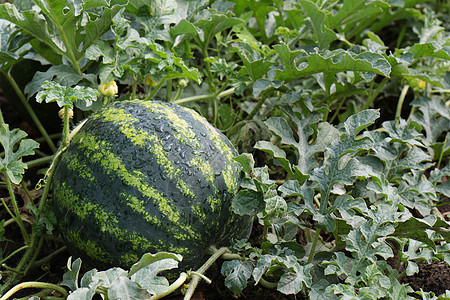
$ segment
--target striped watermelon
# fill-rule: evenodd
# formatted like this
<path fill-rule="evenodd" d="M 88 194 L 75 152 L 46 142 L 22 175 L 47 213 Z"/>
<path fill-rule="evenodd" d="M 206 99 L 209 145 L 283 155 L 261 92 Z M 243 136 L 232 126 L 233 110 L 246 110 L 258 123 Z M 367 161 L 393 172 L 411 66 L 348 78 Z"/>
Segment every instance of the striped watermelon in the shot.
<path fill-rule="evenodd" d="M 136 100 L 116 103 L 92 115 L 74 137 L 69 147 L 62 155 L 61 161 L 55 171 L 53 186 L 53 205 L 59 228 L 72 255 L 80 258 L 89 266 L 101 269 L 116 266 L 128 267 L 137 261 L 143 253 L 165 251 L 180 253 L 184 259 L 180 265 L 181 269 L 198 268 L 205 260 L 205 254 L 210 246 L 229 246 L 234 239 L 248 238 L 251 226 L 251 218 L 234 215 L 231 210 L 231 200 L 236 194 L 240 184 L 240 168 L 233 159 L 237 153 L 227 138 L 193 110 L 172 104 L 153 101 L 143 101 Z"/>

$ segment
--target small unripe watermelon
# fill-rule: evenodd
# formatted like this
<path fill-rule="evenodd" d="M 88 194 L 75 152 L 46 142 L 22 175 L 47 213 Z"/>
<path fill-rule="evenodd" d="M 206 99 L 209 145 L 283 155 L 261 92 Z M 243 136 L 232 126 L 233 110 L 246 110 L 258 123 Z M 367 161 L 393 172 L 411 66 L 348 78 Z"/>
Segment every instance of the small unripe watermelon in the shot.
<path fill-rule="evenodd" d="M 210 246 L 230 246 L 233 240 L 248 238 L 252 221 L 249 217 L 235 215 L 231 210 L 231 202 L 240 185 L 240 166 L 232 159 L 237 153 L 228 139 L 193 110 L 173 104 L 154 101 L 119 101 L 91 115 L 70 143 L 55 171 L 53 186 L 53 207 L 58 220 L 58 227 L 73 257 L 81 257 L 84 263 L 100 269 L 114 266 L 129 267 L 139 259 L 142 254 L 163 251 L 173 252 L 183 255 L 180 269 L 196 269 L 205 262 L 205 255 Z"/>

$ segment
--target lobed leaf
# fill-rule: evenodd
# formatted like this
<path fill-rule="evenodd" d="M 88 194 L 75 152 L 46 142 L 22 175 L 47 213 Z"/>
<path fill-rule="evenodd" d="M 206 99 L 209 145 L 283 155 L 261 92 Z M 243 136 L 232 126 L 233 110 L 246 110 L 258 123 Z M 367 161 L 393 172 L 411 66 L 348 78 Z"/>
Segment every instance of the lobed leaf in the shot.
<path fill-rule="evenodd" d="M 274 46 L 274 49 L 280 57 L 283 68 L 282 70 L 275 70 L 276 75 L 274 79 L 289 81 L 300 78 L 323 72 L 330 74 L 346 71 L 363 72 L 370 72 L 389 77 L 391 70 L 391 65 L 383 55 L 366 51 L 366 52 L 357 53 L 347 50 L 339 49 L 331 51 L 327 50 L 320 50 L 316 48 L 311 51 L 307 51 L 303 49 L 295 50 L 290 50 L 286 44 L 281 43 Z M 332 82 L 328 82 L 327 89 L 331 86 Z"/>
<path fill-rule="evenodd" d="M 86 107 L 90 106 L 96 101 L 99 94 L 98 90 L 93 89 L 88 87 L 76 86 L 74 88 L 63 86 L 55 82 L 51 81 L 45 81 L 42 86 L 42 90 L 36 95 L 36 101 L 40 103 L 45 100 L 46 103 L 56 102 L 58 106 L 62 107 L 66 106 L 72 108 L 75 102 L 79 102 L 82 101 Z"/>
<path fill-rule="evenodd" d="M 259 79 L 265 75 L 268 71 L 272 64 L 272 62 L 261 56 L 261 54 L 254 48 L 250 44 L 239 42 L 232 45 L 236 50 L 253 82 Z"/>
<path fill-rule="evenodd" d="M 236 294 L 241 292 L 247 285 L 247 281 L 251 276 L 253 268 L 252 263 L 248 261 L 234 260 L 229 261 L 225 261 L 222 265 L 221 271 L 222 275 L 226 276 L 225 279 L 225 284 L 232 292 Z"/>
<path fill-rule="evenodd" d="M 27 168 L 27 165 L 22 161 L 22 157 L 29 155 L 33 155 L 35 153 L 35 149 L 39 147 L 39 143 L 31 139 L 24 139 L 27 135 L 24 131 L 17 129 L 9 130 L 9 124 L 0 124 L 0 142 L 5 153 L 3 158 L 0 157 L 0 171 L 6 173 L 13 184 L 18 184 L 22 181 L 22 176 Z"/>
<path fill-rule="evenodd" d="M 329 15 L 324 11 L 318 8 L 315 2 L 307 0 L 303 0 L 299 2 L 304 11 L 305 10 L 307 17 L 308 15 L 312 26 L 315 40 L 317 46 L 328 49 L 331 43 L 332 42 L 337 39 L 337 35 L 333 30 L 329 28 L 328 19 Z"/>
<path fill-rule="evenodd" d="M 127 277 L 123 276 L 120 276 L 113 281 L 107 291 L 108 299 L 135 300 L 150 299 L 151 295 L 146 289 L 140 287 L 138 284 Z"/>

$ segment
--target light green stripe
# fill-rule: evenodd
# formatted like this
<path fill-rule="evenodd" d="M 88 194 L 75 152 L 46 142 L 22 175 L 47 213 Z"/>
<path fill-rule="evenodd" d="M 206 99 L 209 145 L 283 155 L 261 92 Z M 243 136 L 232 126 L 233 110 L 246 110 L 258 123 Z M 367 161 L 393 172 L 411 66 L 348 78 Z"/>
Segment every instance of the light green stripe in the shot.
<path fill-rule="evenodd" d="M 196 120 L 202 123 L 206 128 L 205 132 L 208 136 L 208 137 L 223 156 L 226 161 L 227 169 L 223 171 L 225 182 L 229 191 L 234 191 L 238 188 L 237 179 L 236 181 L 234 170 L 236 168 L 234 160 L 234 153 L 233 149 L 228 146 L 228 144 L 223 141 L 223 138 L 216 128 L 215 128 L 203 117 L 194 111 L 190 109 L 181 107 L 186 111 Z"/>
<path fill-rule="evenodd" d="M 82 220 L 87 218 L 91 218 L 95 217 L 98 225 L 100 225 L 99 231 L 105 233 L 111 234 L 115 239 L 131 244 L 133 250 L 154 248 L 165 249 L 165 242 L 160 240 L 157 242 L 151 242 L 140 234 L 120 228 L 118 219 L 107 212 L 99 205 L 88 202 L 84 203 L 80 201 L 78 197 L 69 189 L 63 184 L 56 187 L 58 195 L 65 198 L 59 198 L 61 206 L 69 209 Z M 90 256 L 98 258 L 103 251 L 100 247 L 96 247 L 94 242 L 90 241 L 85 241 L 80 237 L 79 232 L 69 230 L 67 238 L 74 243 L 81 249 L 86 252 Z M 85 243 L 89 244 L 89 247 L 85 245 Z M 64 199 L 67 201 L 62 201 Z"/>
<path fill-rule="evenodd" d="M 147 176 L 137 170 L 128 171 L 122 161 L 121 158 L 116 156 L 110 151 L 111 147 L 106 141 L 97 141 L 95 137 L 83 131 L 83 135 L 80 139 L 78 146 L 81 149 L 86 149 L 89 151 L 84 151 L 88 159 L 94 162 L 100 163 L 107 173 L 116 175 L 129 186 L 135 187 L 146 197 L 153 200 L 153 203 L 157 206 L 160 213 L 169 219 L 169 220 L 173 225 L 177 225 L 188 234 L 178 232 L 174 232 L 174 228 L 169 228 L 174 237 L 180 239 L 195 238 L 199 238 L 199 235 L 194 231 L 190 225 L 179 223 L 182 221 L 180 213 L 176 207 L 172 207 L 169 200 L 164 197 L 154 188 L 148 185 L 147 181 L 145 180 Z"/>
<path fill-rule="evenodd" d="M 63 156 L 61 163 L 66 163 L 68 169 L 72 171 L 77 173 L 78 176 L 91 182 L 95 180 L 95 178 L 91 171 L 86 165 L 87 164 L 80 163 L 77 156 L 72 153 L 68 151 L 66 151 Z"/>
<path fill-rule="evenodd" d="M 102 225 L 102 232 L 108 232 L 113 233 L 116 235 L 120 233 L 121 229 L 112 225 L 114 224 L 118 224 L 118 220 L 110 214 L 104 211 L 100 205 L 90 202 L 88 198 L 86 202 L 82 200 L 67 187 L 66 183 L 62 182 L 62 183 L 55 181 L 55 189 L 56 193 L 55 195 L 58 200 L 58 204 L 62 207 L 70 210 L 78 216 L 82 220 L 89 218 L 91 218 L 94 214 L 96 218 Z"/>
<path fill-rule="evenodd" d="M 152 215 L 147 211 L 145 209 L 144 201 L 141 200 L 131 195 L 129 195 L 125 193 L 121 193 L 121 197 L 125 199 L 127 205 L 132 208 L 134 212 L 139 212 L 148 223 L 154 225 L 159 226 L 163 223 L 156 216 Z"/>
<path fill-rule="evenodd" d="M 170 126 L 173 130 L 173 136 L 178 140 L 185 144 L 190 144 L 188 145 L 194 146 L 194 149 L 199 149 L 203 146 L 199 142 L 195 133 L 191 128 L 192 126 L 179 116 L 173 109 L 173 108 L 153 103 L 155 102 L 143 102 L 143 105 L 149 109 L 154 113 L 165 119 L 170 122 Z"/>
<path fill-rule="evenodd" d="M 204 147 L 199 141 L 195 133 L 192 129 L 192 125 L 185 120 L 179 117 L 177 113 L 172 108 L 150 102 L 145 102 L 142 104 L 153 111 L 151 112 L 161 116 L 161 118 L 166 118 L 173 130 L 172 135 L 178 140 L 193 147 L 194 152 Z M 218 192 L 216 187 L 213 168 L 208 161 L 200 159 L 200 155 L 192 157 L 190 164 L 197 168 L 203 175 L 213 189 L 214 193 Z M 212 136 L 210 132 L 213 128 L 204 118 L 200 116 L 194 111 L 180 106 L 180 108 L 189 113 L 195 120 L 203 120 L 202 124 L 205 125 L 205 131 L 207 131 L 210 137 Z"/>
<path fill-rule="evenodd" d="M 113 263 L 112 258 L 110 254 L 106 251 L 100 247 L 93 241 L 89 240 L 85 240 L 80 237 L 80 231 L 83 229 L 77 229 L 76 231 L 72 230 L 68 230 L 65 236 L 67 240 L 75 245 L 79 249 L 85 253 L 90 257 L 105 263 Z"/>
<path fill-rule="evenodd" d="M 157 135 L 151 135 L 148 131 L 138 130 L 134 127 L 134 124 L 139 124 L 141 121 L 130 115 L 125 113 L 123 109 L 116 109 L 112 107 L 109 107 L 103 111 L 101 115 L 104 121 L 117 125 L 122 134 L 128 138 L 134 145 L 144 148 L 145 147 L 150 153 L 154 155 L 159 166 L 162 166 L 167 177 L 176 182 L 176 187 L 187 197 L 195 197 L 194 193 L 180 177 L 182 173 L 180 169 L 175 166 L 167 157 L 167 151 L 162 147 L 161 140 Z"/>
<path fill-rule="evenodd" d="M 158 164 L 163 166 L 168 178 L 172 180 L 176 179 L 176 186 L 185 196 L 193 198 L 197 196 L 193 192 L 180 177 L 182 174 L 181 169 L 176 167 L 167 157 L 167 152 L 161 144 L 161 139 L 157 136 L 141 130 L 138 130 L 133 126 L 141 121 L 128 114 L 126 114 L 123 109 L 117 109 L 109 106 L 101 116 L 105 121 L 118 125 L 121 132 L 136 145 L 142 147 L 146 146 L 151 154 L 155 155 Z M 173 137 L 182 142 L 190 145 L 194 144 L 194 148 L 201 148 L 195 134 L 190 128 L 188 123 L 182 119 L 170 108 L 155 104 L 151 102 L 143 102 L 142 104 L 150 110 L 154 114 L 158 115 L 162 118 L 166 118 L 170 121 L 171 127 L 176 129 L 173 132 Z M 215 180 L 212 167 L 208 162 L 203 160 L 198 157 L 194 157 L 190 163 L 200 171 L 209 183 L 215 194 L 218 192 L 215 184 Z M 209 201 L 213 198 L 209 197 L 208 200 L 213 209 L 217 201 Z M 201 219 L 202 215 L 197 215 L 197 211 L 192 211 Z"/>

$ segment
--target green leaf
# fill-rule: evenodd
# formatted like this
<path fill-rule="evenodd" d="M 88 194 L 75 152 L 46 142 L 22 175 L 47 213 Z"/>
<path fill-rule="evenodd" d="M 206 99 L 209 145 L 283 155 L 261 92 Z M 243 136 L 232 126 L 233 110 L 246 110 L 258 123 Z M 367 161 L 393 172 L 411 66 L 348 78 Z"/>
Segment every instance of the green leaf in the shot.
<path fill-rule="evenodd" d="M 378 238 L 387 236 L 395 232 L 394 225 L 391 224 L 397 221 L 396 207 L 385 204 L 381 204 L 376 207 L 372 207 L 368 214 L 371 219 L 366 221 L 361 227 L 361 228 L 350 231 L 346 238 L 347 244 L 346 249 L 354 253 L 355 261 L 356 259 L 355 266 L 357 266 L 363 261 L 368 260 L 373 263 L 373 262 L 377 261 L 377 256 L 382 256 L 385 260 L 393 255 L 392 249 L 386 244 L 382 242 L 378 242 Z M 352 271 L 354 275 L 357 270 L 353 269 Z"/>
<path fill-rule="evenodd" d="M 319 126 L 319 130 L 315 143 L 311 144 L 312 134 L 314 133 L 313 128 L 323 117 L 323 113 L 315 111 L 310 113 L 303 119 L 294 118 L 294 123 L 296 126 L 295 134 L 297 138 L 294 138 L 294 133 L 286 120 L 280 117 L 271 117 L 265 123 L 271 131 L 281 139 L 281 143 L 293 149 L 296 163 L 292 166 L 285 152 L 276 146 L 272 145 L 268 142 L 261 141 L 256 144 L 255 147 L 271 154 L 277 159 L 293 179 L 298 179 L 302 183 L 308 176 L 313 169 L 319 165 L 317 159 L 316 154 L 323 151 L 327 145 L 337 138 L 337 131 L 332 128 L 324 126 Z"/>
<path fill-rule="evenodd" d="M 194 39 L 199 44 L 202 49 L 208 46 L 216 34 L 217 34 L 236 25 L 243 23 L 243 20 L 238 18 L 234 17 L 230 11 L 223 13 L 211 10 L 212 11 L 204 12 L 205 16 L 194 23 L 184 20 L 180 21 L 171 31 L 172 36 L 177 36 L 183 34 L 190 34 L 194 35 Z"/>
<path fill-rule="evenodd" d="M 422 137 L 422 136 L 412 125 L 407 123 L 406 120 L 400 118 L 398 121 L 389 121 L 383 122 L 382 126 L 390 136 L 394 142 L 407 143 L 411 145 L 422 146 L 424 145 L 419 141 Z"/>
<path fill-rule="evenodd" d="M 121 277 L 125 277 L 128 275 L 127 271 L 117 267 L 113 268 L 112 268 L 105 271 L 101 271 L 96 273 L 92 276 L 92 283 L 95 284 L 99 282 L 100 282 L 103 287 L 108 288 L 112 285 L 115 280 Z"/>
<path fill-rule="evenodd" d="M 240 43 L 233 43 L 233 47 L 236 49 L 239 56 L 243 62 L 248 73 L 253 81 L 255 81 L 259 79 L 266 74 L 273 62 L 267 60 L 263 57 L 261 55 L 257 50 L 250 45 L 246 43 L 238 42 Z"/>
<path fill-rule="evenodd" d="M 128 278 L 129 277 L 121 276 L 114 280 L 109 288 L 108 287 L 107 294 L 109 299 L 133 300 L 150 299 L 151 295 L 146 289 L 139 287 L 139 285 Z"/>
<path fill-rule="evenodd" d="M 332 51 L 326 50 L 320 50 L 316 48 L 310 52 L 302 49 L 291 51 L 286 44 L 280 43 L 273 47 L 280 57 L 283 68 L 282 70 L 275 70 L 276 74 L 275 79 L 288 81 L 304 77 L 323 72 L 330 74 L 347 71 L 360 72 L 370 72 L 388 77 L 390 76 L 391 68 L 390 64 L 384 56 L 379 54 L 366 51 L 360 53 L 356 53 L 348 50 L 338 49 Z M 330 81 L 328 88 L 332 85 Z"/>
<path fill-rule="evenodd" d="M 310 287 L 312 284 L 312 278 L 310 272 L 312 266 L 311 264 L 304 266 L 297 262 L 295 262 L 289 266 L 289 271 L 284 273 L 281 277 L 279 281 L 277 286 L 277 290 L 284 294 L 298 294 L 302 290 L 303 286 Z"/>
<path fill-rule="evenodd" d="M 4 20 L 0 20 L 0 69 L 4 70 L 8 70 L 15 63 L 16 63 L 19 58 L 19 56 L 16 52 L 13 46 L 14 45 L 12 41 L 14 37 L 18 32 L 17 28 L 16 28 L 10 23 Z"/>
<path fill-rule="evenodd" d="M 254 165 L 255 163 L 252 155 L 248 153 L 243 153 L 238 156 L 234 158 L 242 167 L 244 172 L 248 174 L 252 173 L 254 168 Z"/>
<path fill-rule="evenodd" d="M 42 90 L 36 95 L 36 101 L 40 103 L 45 100 L 46 103 L 56 102 L 60 107 L 68 106 L 68 107 L 72 108 L 75 102 L 82 102 L 87 107 L 91 106 L 97 99 L 99 94 L 98 90 L 92 88 L 80 86 L 75 86 L 74 88 L 63 86 L 55 82 L 51 81 L 45 81 L 42 86 Z"/>
<path fill-rule="evenodd" d="M 269 197 L 265 197 L 264 202 L 265 200 L 265 206 L 263 214 L 261 218 L 262 219 L 271 223 L 272 223 L 276 222 L 279 218 L 283 218 L 286 214 L 287 210 L 287 204 L 285 200 L 280 196 L 276 195 L 277 196 Z"/>
<path fill-rule="evenodd" d="M 106 41 L 100 40 L 94 43 L 88 48 L 87 48 L 85 56 L 86 58 L 91 60 L 95 60 L 95 61 L 102 57 L 102 63 L 105 64 L 109 64 L 114 62 L 116 57 L 113 49 Z"/>
<path fill-rule="evenodd" d="M 22 176 L 27 168 L 26 164 L 22 162 L 21 158 L 28 155 L 32 155 L 35 153 L 35 149 L 39 147 L 39 143 L 31 139 L 24 139 L 27 135 L 25 132 L 16 128 L 10 131 L 8 124 L 0 124 L 0 142 L 5 153 L 3 158 L 0 157 L 0 171 L 6 173 L 13 184 L 19 184 L 22 180 Z M 18 149 L 14 148 L 18 146 Z"/>
<path fill-rule="evenodd" d="M 68 295 L 67 300 L 91 300 L 96 292 L 95 288 L 99 285 L 98 284 L 90 288 L 84 287 L 86 288 L 79 288 Z"/>
<path fill-rule="evenodd" d="M 265 208 L 264 195 L 260 192 L 249 190 L 241 190 L 233 200 L 232 203 L 232 209 L 236 214 L 241 215 L 247 215 L 254 216 L 261 212 Z"/>
<path fill-rule="evenodd" d="M 443 99 L 439 98 L 430 98 L 420 97 L 411 103 L 412 106 L 417 108 L 417 112 L 411 116 L 411 120 L 416 122 L 422 126 L 424 131 L 424 138 L 422 141 L 425 145 L 429 146 L 435 144 L 438 140 L 442 133 L 446 132 L 450 126 L 450 113 Z"/>
<path fill-rule="evenodd" d="M 178 262 L 182 259 L 181 255 L 164 252 L 160 252 L 154 255 L 148 253 L 143 256 L 138 263 L 133 265 L 128 275 L 134 282 L 138 283 L 140 287 L 144 288 L 152 294 L 155 295 L 168 291 L 169 283 L 165 277 L 157 276 L 160 272 L 172 269 L 178 267 Z"/>
<path fill-rule="evenodd" d="M 274 91 L 286 92 L 289 89 L 283 83 L 282 81 L 276 80 L 276 81 L 260 78 L 262 79 L 255 80 L 257 81 L 253 83 L 252 89 L 253 87 L 253 93 L 254 97 L 265 98 L 269 97 Z"/>
<path fill-rule="evenodd" d="M 126 0 L 116 0 L 112 1 L 108 4 L 106 1 L 86 0 L 82 2 L 64 1 L 49 1 L 37 0 L 35 3 L 41 10 L 31 10 L 19 12 L 14 5 L 7 3 L 0 5 L 0 17 L 15 24 L 49 46 L 53 51 L 66 57 L 74 68 L 79 68 L 74 64 L 78 64 L 84 56 L 84 52 L 92 43 L 100 38 L 109 28 L 113 16 L 118 13 L 122 6 L 126 4 Z M 42 17 L 43 13 L 47 18 Z M 93 9 L 97 9 L 95 14 Z"/>
<path fill-rule="evenodd" d="M 364 129 L 373 124 L 376 119 L 380 116 L 379 110 L 373 109 L 369 109 L 360 112 L 349 117 L 341 126 L 345 129 L 345 133 L 350 137 L 355 137 Z"/>
<path fill-rule="evenodd" d="M 226 276 L 224 283 L 232 292 L 236 294 L 241 292 L 247 285 L 248 280 L 251 276 L 253 268 L 251 262 L 247 261 L 235 260 L 230 261 L 225 261 L 222 265 L 221 271 L 222 275 Z"/>
<path fill-rule="evenodd" d="M 411 276 L 414 274 L 419 272 L 419 268 L 416 262 L 420 260 L 426 261 L 429 265 L 432 261 L 433 251 L 427 247 L 425 247 L 426 245 L 420 242 L 413 239 L 406 239 L 401 243 L 402 259 L 406 260 L 408 264 L 406 270 L 407 276 Z"/>
<path fill-rule="evenodd" d="M 391 167 L 390 174 L 393 177 L 402 177 L 405 173 L 405 171 L 416 170 L 425 170 L 431 165 L 423 163 L 431 161 L 431 157 L 425 152 L 420 148 L 413 146 L 406 154 L 402 159 L 395 160 Z"/>
<path fill-rule="evenodd" d="M 181 19 L 176 15 L 176 11 L 178 6 L 178 1 L 172 0 L 157 0 L 155 1 L 151 1 L 147 7 L 141 6 L 136 14 L 136 19 L 144 26 L 145 32 L 145 36 L 150 39 L 155 40 L 167 41 L 171 41 L 171 37 L 169 31 L 172 24 L 178 23 Z"/>
<path fill-rule="evenodd" d="M 136 273 L 140 270 L 158 261 L 163 260 L 169 259 L 178 262 L 182 261 L 182 255 L 166 252 L 159 252 L 155 254 L 147 253 L 146 253 L 140 258 L 138 262 L 132 265 L 128 274 L 129 277 L 133 276 Z"/>
<path fill-rule="evenodd" d="M 288 171 L 291 175 L 291 177 L 295 178 L 295 176 L 291 168 L 291 164 L 287 158 L 286 157 L 286 153 L 281 149 L 270 142 L 268 141 L 259 141 L 255 144 L 254 148 L 258 149 L 270 154 L 272 156 L 278 160 L 286 171 Z"/>
<path fill-rule="evenodd" d="M 389 3 L 385 1 L 348 0 L 344 0 L 341 6 L 337 9 L 337 13 L 329 15 L 328 24 L 329 28 L 337 30 L 340 27 L 344 27 L 344 29 L 339 31 L 344 34 L 351 36 L 353 31 L 357 28 L 365 28 L 365 21 L 374 19 L 386 12 L 390 7 Z"/>
<path fill-rule="evenodd" d="M 303 193 L 302 188 L 297 180 L 288 180 L 282 184 L 278 189 L 281 193 L 282 197 L 301 196 L 303 196 Z"/>
<path fill-rule="evenodd" d="M 436 43 L 427 43 L 419 44 L 421 43 L 416 43 L 411 47 L 409 51 L 413 54 L 415 59 L 423 57 L 431 57 L 443 59 L 448 60 L 450 60 L 450 46 L 439 47 L 438 48 Z"/>
<path fill-rule="evenodd" d="M 331 29 L 326 26 L 327 16 L 324 11 L 320 10 L 314 2 L 307 0 L 303 0 L 299 3 L 305 11 L 311 22 L 313 29 L 316 45 L 322 48 L 329 49 L 330 43 L 337 39 L 337 34 Z"/>
<path fill-rule="evenodd" d="M 36 72 L 31 82 L 28 83 L 25 88 L 24 91 L 28 96 L 29 99 L 35 94 L 40 91 L 45 81 L 53 81 L 63 86 L 72 86 L 78 84 L 83 80 L 86 80 L 91 83 L 97 85 L 97 79 L 85 74 L 80 75 L 72 68 L 66 65 L 51 66 L 46 72 Z"/>
<path fill-rule="evenodd" d="M 336 300 L 337 298 L 334 294 L 325 292 L 325 290 L 330 284 L 329 282 L 323 279 L 322 278 L 319 282 L 315 283 L 311 286 L 311 290 L 308 296 L 312 300 Z"/>

